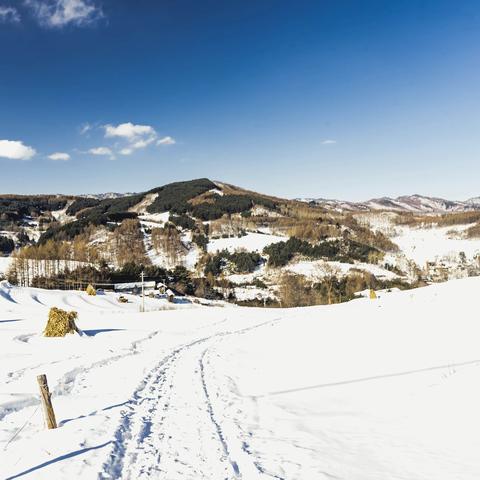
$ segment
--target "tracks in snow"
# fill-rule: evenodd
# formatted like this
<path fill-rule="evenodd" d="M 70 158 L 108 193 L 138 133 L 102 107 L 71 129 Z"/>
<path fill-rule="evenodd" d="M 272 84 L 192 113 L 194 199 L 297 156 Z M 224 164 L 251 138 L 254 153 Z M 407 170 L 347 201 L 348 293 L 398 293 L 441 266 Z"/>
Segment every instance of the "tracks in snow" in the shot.
<path fill-rule="evenodd" d="M 134 393 L 115 433 L 115 440 L 109 456 L 98 476 L 99 480 L 112 479 L 150 479 L 155 478 L 171 480 L 180 479 L 209 479 L 220 480 L 266 478 L 246 455 L 236 459 L 222 429 L 222 425 L 216 418 L 206 378 L 204 357 L 209 348 L 226 336 L 239 335 L 264 326 L 274 324 L 275 320 L 233 331 L 221 332 L 178 347 L 169 353 L 145 378 Z M 248 465 L 243 462 L 247 457 Z M 243 476 L 248 471 L 248 476 Z"/>

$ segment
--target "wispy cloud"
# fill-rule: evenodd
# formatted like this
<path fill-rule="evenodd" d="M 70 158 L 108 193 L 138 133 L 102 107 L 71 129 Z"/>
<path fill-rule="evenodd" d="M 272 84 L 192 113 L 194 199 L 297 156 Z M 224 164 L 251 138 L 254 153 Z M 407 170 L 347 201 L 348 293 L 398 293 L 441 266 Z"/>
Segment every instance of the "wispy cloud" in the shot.
<path fill-rule="evenodd" d="M 94 127 L 89 123 L 87 122 L 83 124 L 79 127 L 79 133 L 80 135 L 84 135 L 90 131 Z"/>
<path fill-rule="evenodd" d="M 322 145 L 330 145 L 335 144 L 338 142 L 335 140 L 331 139 L 327 139 L 323 141 L 322 140 Z"/>
<path fill-rule="evenodd" d="M 165 146 L 172 145 L 176 144 L 176 143 L 175 139 L 170 136 L 167 136 L 160 139 L 155 143 L 160 146 Z"/>
<path fill-rule="evenodd" d="M 111 160 L 112 159 L 116 158 L 113 152 L 110 148 L 101 146 L 103 147 L 98 147 L 92 148 L 86 152 L 93 155 L 102 156 L 110 156 Z"/>
<path fill-rule="evenodd" d="M 30 146 L 24 145 L 22 141 L 0 140 L 0 157 L 16 160 L 29 160 L 36 154 L 36 150 Z"/>
<path fill-rule="evenodd" d="M 0 23 L 19 23 L 21 19 L 20 15 L 17 9 L 13 7 L 0 5 Z"/>
<path fill-rule="evenodd" d="M 91 25 L 104 17 L 103 13 L 101 9 L 94 0 L 24 0 L 24 4 L 31 9 L 34 16 L 40 25 L 49 28 L 62 28 L 68 25 L 81 26 Z"/>
<path fill-rule="evenodd" d="M 61 152 L 57 152 L 48 156 L 49 159 L 55 161 L 66 161 L 70 160 L 71 156 L 67 153 Z"/>

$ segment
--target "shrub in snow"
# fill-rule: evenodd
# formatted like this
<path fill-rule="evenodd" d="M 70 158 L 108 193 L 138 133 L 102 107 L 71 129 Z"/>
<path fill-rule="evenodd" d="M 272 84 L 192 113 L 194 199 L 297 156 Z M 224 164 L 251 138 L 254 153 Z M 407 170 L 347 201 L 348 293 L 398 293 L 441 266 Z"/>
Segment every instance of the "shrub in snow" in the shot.
<path fill-rule="evenodd" d="M 14 250 L 15 246 L 13 240 L 7 237 L 3 236 L 0 235 L 0 254 L 4 254 L 8 255 L 9 254 Z"/>
<path fill-rule="evenodd" d="M 44 331 L 44 336 L 49 337 L 65 337 L 66 334 L 80 333 L 75 321 L 78 317 L 77 312 L 73 311 L 68 312 L 64 310 L 54 307 L 50 309 L 47 325 Z"/>

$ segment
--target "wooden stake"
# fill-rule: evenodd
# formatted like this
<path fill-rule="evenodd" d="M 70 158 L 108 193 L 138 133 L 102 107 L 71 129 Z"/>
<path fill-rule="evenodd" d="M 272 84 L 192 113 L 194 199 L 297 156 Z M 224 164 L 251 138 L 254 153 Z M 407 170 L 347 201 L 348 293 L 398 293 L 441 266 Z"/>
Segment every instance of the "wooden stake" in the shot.
<path fill-rule="evenodd" d="M 53 406 L 51 400 L 51 395 L 49 391 L 46 375 L 40 375 L 36 377 L 40 388 L 41 400 L 43 406 L 45 419 L 46 423 L 48 429 L 56 429 L 57 425 L 54 411 Z"/>

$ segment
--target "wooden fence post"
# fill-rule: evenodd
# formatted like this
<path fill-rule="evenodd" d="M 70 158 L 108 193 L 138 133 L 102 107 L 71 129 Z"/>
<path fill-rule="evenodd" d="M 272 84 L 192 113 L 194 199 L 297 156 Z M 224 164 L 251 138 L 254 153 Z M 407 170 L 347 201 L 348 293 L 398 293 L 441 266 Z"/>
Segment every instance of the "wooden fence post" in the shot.
<path fill-rule="evenodd" d="M 57 424 L 53 407 L 51 400 L 51 395 L 49 391 L 46 375 L 40 375 L 36 377 L 40 388 L 41 397 L 41 401 L 43 406 L 45 419 L 46 423 L 48 429 L 53 429 L 57 428 Z"/>

